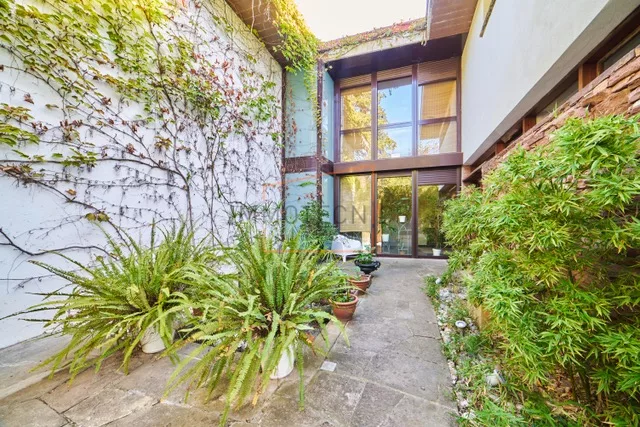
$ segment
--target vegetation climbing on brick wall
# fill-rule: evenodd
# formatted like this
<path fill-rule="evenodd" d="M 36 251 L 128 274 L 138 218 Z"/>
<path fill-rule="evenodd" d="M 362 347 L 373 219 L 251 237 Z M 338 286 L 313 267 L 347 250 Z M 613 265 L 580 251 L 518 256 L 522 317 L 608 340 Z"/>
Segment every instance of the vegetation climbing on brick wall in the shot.
<path fill-rule="evenodd" d="M 520 149 L 512 153 L 499 167 L 484 178 L 482 189 L 470 188 L 447 204 L 444 220 L 446 237 L 456 250 L 451 259 L 451 269 L 464 270 L 470 300 L 488 311 L 491 320 L 487 330 L 499 344 L 506 372 L 544 394 L 561 377 L 571 389 L 575 400 L 594 424 L 638 425 L 640 421 L 640 241 L 640 128 L 637 117 L 608 116 L 594 119 L 570 119 L 553 136 L 549 144 L 527 151 Z M 565 421 L 571 421 L 571 414 L 562 414 Z"/>

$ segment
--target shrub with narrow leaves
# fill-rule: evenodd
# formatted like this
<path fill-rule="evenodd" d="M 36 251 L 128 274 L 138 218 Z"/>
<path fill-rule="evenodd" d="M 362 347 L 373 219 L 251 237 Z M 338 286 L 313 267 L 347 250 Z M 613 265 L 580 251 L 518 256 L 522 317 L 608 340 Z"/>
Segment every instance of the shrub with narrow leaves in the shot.
<path fill-rule="evenodd" d="M 529 151 L 516 149 L 499 167 L 484 178 L 482 189 L 468 188 L 456 199 L 448 202 L 444 218 L 444 227 L 447 238 L 456 249 L 450 265 L 468 272 L 469 295 L 474 302 L 482 305 L 491 315 L 491 331 L 500 337 L 508 369 L 530 384 L 545 385 L 559 368 L 569 378 L 576 398 L 591 409 L 599 421 L 623 425 L 640 424 L 640 222 L 638 215 L 640 208 L 640 131 L 637 117 L 610 116 L 590 120 L 570 119 L 553 135 L 549 144 Z"/>

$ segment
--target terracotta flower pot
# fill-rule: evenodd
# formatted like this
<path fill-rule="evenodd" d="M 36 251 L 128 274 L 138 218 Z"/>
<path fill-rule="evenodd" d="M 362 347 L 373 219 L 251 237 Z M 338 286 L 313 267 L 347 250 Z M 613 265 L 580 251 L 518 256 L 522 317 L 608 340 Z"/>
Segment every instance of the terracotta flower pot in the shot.
<path fill-rule="evenodd" d="M 349 278 L 349 280 L 350 284 L 358 288 L 358 294 L 360 295 L 364 294 L 366 290 L 370 285 L 370 279 L 367 275 L 363 275 L 359 278 L 361 279 L 357 279 Z"/>
<path fill-rule="evenodd" d="M 373 276 L 370 274 L 363 274 L 362 276 L 367 278 L 368 282 L 367 289 L 372 285 Z"/>
<path fill-rule="evenodd" d="M 351 320 L 355 312 L 358 301 L 358 297 L 355 295 L 353 295 L 354 300 L 345 303 L 341 302 L 330 301 L 333 309 L 333 313 L 340 321 L 345 322 Z"/>

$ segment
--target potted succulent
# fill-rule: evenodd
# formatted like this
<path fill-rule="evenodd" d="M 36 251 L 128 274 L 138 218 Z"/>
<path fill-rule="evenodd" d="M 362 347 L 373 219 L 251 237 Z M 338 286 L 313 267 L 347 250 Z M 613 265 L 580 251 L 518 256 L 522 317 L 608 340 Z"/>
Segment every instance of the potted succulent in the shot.
<path fill-rule="evenodd" d="M 338 293 L 331 297 L 330 302 L 332 306 L 334 316 L 342 322 L 346 322 L 352 319 L 356 309 L 358 301 L 358 297 L 352 293 L 347 290 L 345 290 Z"/>
<path fill-rule="evenodd" d="M 371 282 L 371 275 L 362 273 L 360 270 L 356 269 L 355 274 L 348 277 L 348 281 L 353 287 L 357 289 L 358 294 L 360 295 L 364 294 L 369 287 Z"/>
<path fill-rule="evenodd" d="M 370 251 L 366 250 L 367 251 L 361 251 L 357 256 L 354 262 L 356 266 L 358 266 L 361 271 L 366 274 L 370 274 L 374 271 L 378 269 L 381 265 L 379 261 L 373 261 L 373 255 Z"/>

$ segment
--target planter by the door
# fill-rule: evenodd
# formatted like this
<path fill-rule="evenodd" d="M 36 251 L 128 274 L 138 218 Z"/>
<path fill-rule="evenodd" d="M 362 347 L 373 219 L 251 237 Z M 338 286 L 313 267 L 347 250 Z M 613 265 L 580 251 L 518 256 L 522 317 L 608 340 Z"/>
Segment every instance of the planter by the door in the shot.
<path fill-rule="evenodd" d="M 356 295 L 352 295 L 353 299 L 348 302 L 340 302 L 330 301 L 333 309 L 333 313 L 340 321 L 345 322 L 351 320 L 354 314 L 358 302 L 358 298 Z"/>
<path fill-rule="evenodd" d="M 382 234 L 382 242 L 384 243 L 388 243 L 389 241 L 389 239 L 390 235 L 388 234 Z"/>
<path fill-rule="evenodd" d="M 349 282 L 350 282 L 352 286 L 354 286 L 358 288 L 358 292 L 360 295 L 364 294 L 364 293 L 369 286 L 370 284 L 370 276 L 368 275 L 362 274 L 359 279 L 353 278 L 349 278 Z"/>
<path fill-rule="evenodd" d="M 442 249 L 440 249 L 434 248 L 433 251 L 433 255 L 436 256 L 441 256 L 442 252 Z"/>
<path fill-rule="evenodd" d="M 359 263 L 356 259 L 355 264 L 364 274 L 371 274 L 371 273 L 379 268 L 381 264 L 379 261 L 373 261 L 372 263 L 366 264 Z"/>
<path fill-rule="evenodd" d="M 284 350 L 277 366 L 270 376 L 271 379 L 279 379 L 283 378 L 287 376 L 293 371 L 295 359 L 294 348 L 293 344 Z"/>
<path fill-rule="evenodd" d="M 164 343 L 160 335 L 155 327 L 151 327 L 146 329 L 140 341 L 141 346 L 144 353 L 152 354 L 157 353 L 162 351 L 166 348 Z"/>

